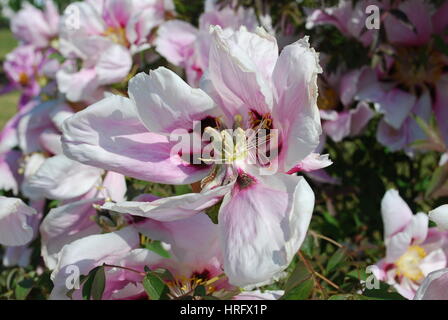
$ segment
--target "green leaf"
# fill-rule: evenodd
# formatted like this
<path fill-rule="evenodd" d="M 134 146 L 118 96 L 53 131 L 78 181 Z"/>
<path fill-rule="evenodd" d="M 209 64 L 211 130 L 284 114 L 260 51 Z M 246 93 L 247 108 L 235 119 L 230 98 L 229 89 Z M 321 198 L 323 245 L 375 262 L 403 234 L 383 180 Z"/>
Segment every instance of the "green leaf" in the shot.
<path fill-rule="evenodd" d="M 428 198 L 435 192 L 443 186 L 448 180 L 448 164 L 443 165 L 445 166 L 439 167 L 437 168 L 432 176 L 431 180 L 427 188 L 425 196 Z"/>
<path fill-rule="evenodd" d="M 303 282 L 311 277 L 311 275 L 302 261 L 299 261 L 287 281 L 284 288 L 285 292 L 285 293 L 291 290 L 302 283 Z"/>
<path fill-rule="evenodd" d="M 105 271 L 103 266 L 99 266 L 91 270 L 87 276 L 83 281 L 85 281 L 82 289 L 82 293 L 83 299 L 88 300 L 92 299 L 97 300 L 101 300 L 105 287 Z"/>
<path fill-rule="evenodd" d="M 330 296 L 328 300 L 378 300 L 376 299 L 364 296 L 357 294 L 338 294 L 336 295 Z"/>
<path fill-rule="evenodd" d="M 391 287 L 385 283 L 384 282 L 380 282 L 380 288 L 378 289 L 365 289 L 363 293 L 363 296 L 382 300 L 406 300 L 406 299 L 396 292 L 391 291 Z"/>
<path fill-rule="evenodd" d="M 25 279 L 20 282 L 17 285 L 15 289 L 15 296 L 17 300 L 25 300 L 33 288 L 34 283 L 32 279 Z"/>
<path fill-rule="evenodd" d="M 146 249 L 150 250 L 156 253 L 165 258 L 171 258 L 171 256 L 169 252 L 164 249 L 160 241 L 154 241 L 154 240 L 145 244 Z"/>
<path fill-rule="evenodd" d="M 194 291 L 194 296 L 197 297 L 202 297 L 206 296 L 207 292 L 206 294 L 206 289 L 205 287 L 201 285 L 201 286 L 196 287 Z"/>
<path fill-rule="evenodd" d="M 345 250 L 342 248 L 340 248 L 332 255 L 327 264 L 326 271 L 328 273 L 334 270 L 337 266 L 341 264 L 346 256 L 345 254 Z"/>
<path fill-rule="evenodd" d="M 149 272 L 145 277 L 143 280 L 143 284 L 144 288 L 148 295 L 151 300 L 162 300 L 167 298 L 167 294 L 169 290 L 167 286 L 163 280 L 153 272 Z"/>
<path fill-rule="evenodd" d="M 314 287 L 314 281 L 311 277 L 310 279 L 304 281 L 299 285 L 290 290 L 284 294 L 281 298 L 281 300 L 304 300 L 308 299 L 311 294 Z"/>
<path fill-rule="evenodd" d="M 97 271 L 96 273 L 92 284 L 91 293 L 93 300 L 101 300 L 105 289 L 106 276 L 105 275 L 105 269 L 102 265 Z"/>

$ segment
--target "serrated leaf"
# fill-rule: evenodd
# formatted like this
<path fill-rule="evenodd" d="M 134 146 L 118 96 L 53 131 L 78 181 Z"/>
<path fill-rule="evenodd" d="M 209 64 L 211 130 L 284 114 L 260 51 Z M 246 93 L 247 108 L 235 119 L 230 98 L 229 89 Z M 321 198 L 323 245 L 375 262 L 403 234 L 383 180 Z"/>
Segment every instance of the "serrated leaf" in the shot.
<path fill-rule="evenodd" d="M 24 279 L 17 284 L 15 290 L 15 296 L 17 300 L 25 300 L 33 288 L 34 283 L 32 279 Z"/>
<path fill-rule="evenodd" d="M 305 300 L 309 298 L 311 294 L 314 287 L 314 281 L 311 277 L 310 279 L 304 281 L 299 285 L 293 288 L 284 294 L 281 298 L 281 300 Z"/>
<path fill-rule="evenodd" d="M 345 250 L 341 248 L 340 248 L 332 255 L 327 264 L 326 271 L 328 273 L 332 271 L 341 263 L 342 263 L 346 255 L 345 254 Z"/>
<path fill-rule="evenodd" d="M 146 249 L 150 250 L 165 258 L 171 258 L 171 257 L 170 253 L 163 248 L 161 241 L 154 241 L 154 240 L 145 244 Z"/>
<path fill-rule="evenodd" d="M 153 272 L 149 272 L 145 277 L 143 280 L 143 285 L 146 292 L 151 300 L 159 300 L 166 299 L 169 290 L 167 286 L 163 280 Z"/>

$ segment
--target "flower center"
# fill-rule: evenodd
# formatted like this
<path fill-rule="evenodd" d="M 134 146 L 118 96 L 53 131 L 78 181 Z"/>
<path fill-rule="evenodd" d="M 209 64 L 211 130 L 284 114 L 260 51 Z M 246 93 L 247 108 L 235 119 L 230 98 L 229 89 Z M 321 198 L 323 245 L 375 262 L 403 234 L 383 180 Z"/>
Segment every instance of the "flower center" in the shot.
<path fill-rule="evenodd" d="M 21 72 L 19 75 L 18 79 L 18 83 L 23 86 L 27 86 L 29 81 L 29 77 L 28 76 L 25 72 Z"/>
<path fill-rule="evenodd" d="M 393 75 L 392 73 L 392 78 L 404 85 L 407 89 L 428 84 L 435 84 L 442 76 L 444 66 L 443 55 L 429 47 L 420 47 L 416 48 L 402 47 L 397 49 Z"/>
<path fill-rule="evenodd" d="M 194 296 L 196 288 L 203 286 L 205 290 L 205 294 L 209 295 L 217 290 L 213 284 L 220 278 L 216 277 L 212 279 L 208 279 L 210 278 L 208 271 L 206 271 L 200 274 L 198 273 L 191 274 L 193 275 L 189 278 L 179 278 L 171 281 L 167 281 L 166 283 L 170 291 L 169 296 L 173 299 L 189 296 Z"/>
<path fill-rule="evenodd" d="M 129 48 L 130 44 L 127 39 L 126 32 L 124 28 L 120 27 L 108 27 L 104 33 L 103 34 L 104 36 L 109 38 L 110 39 L 114 42 Z"/>
<path fill-rule="evenodd" d="M 424 275 L 420 267 L 421 262 L 427 255 L 426 251 L 422 247 L 418 246 L 411 246 L 395 263 L 397 267 L 397 273 L 399 276 L 403 276 L 408 278 L 414 281 L 419 281 L 423 279 Z"/>

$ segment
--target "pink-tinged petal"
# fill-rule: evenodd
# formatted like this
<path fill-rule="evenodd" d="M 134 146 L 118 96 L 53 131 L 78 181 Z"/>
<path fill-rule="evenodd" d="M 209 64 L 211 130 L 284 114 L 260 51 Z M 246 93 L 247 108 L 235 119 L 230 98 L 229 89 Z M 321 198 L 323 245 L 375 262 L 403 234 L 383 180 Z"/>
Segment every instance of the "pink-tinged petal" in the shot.
<path fill-rule="evenodd" d="M 448 77 L 443 77 L 438 83 L 436 87 L 436 98 L 434 106 L 434 110 L 436 117 L 439 129 L 444 139 L 446 144 L 448 145 L 448 107 L 447 109 L 448 101 Z"/>
<path fill-rule="evenodd" d="M 47 151 L 52 154 L 54 155 L 58 154 L 62 154 L 61 136 L 61 133 L 57 130 L 52 128 L 48 128 L 42 132 L 39 138 L 39 144 L 42 146 L 43 150 Z"/>
<path fill-rule="evenodd" d="M 170 155 L 174 145 L 164 136 L 148 132 L 134 111 L 135 107 L 131 100 L 118 96 L 114 96 L 105 99 L 76 114 L 64 123 L 62 143 L 64 151 L 67 156 L 82 163 L 117 172 L 138 179 L 170 184 L 187 184 L 201 180 L 209 171 L 208 167 L 193 166 L 183 161 L 179 155 Z"/>
<path fill-rule="evenodd" d="M 330 184 L 337 185 L 341 185 L 341 179 L 336 177 L 333 177 L 330 175 L 324 170 L 318 170 L 316 171 L 308 172 L 307 171 L 306 176 L 313 180 L 314 182 Z"/>
<path fill-rule="evenodd" d="M 172 20 L 164 23 L 158 28 L 157 34 L 157 38 L 155 42 L 156 48 L 159 53 L 170 62 L 175 65 L 182 66 L 186 63 L 187 59 L 191 58 L 194 53 L 194 44 L 198 35 L 198 30 L 188 23 L 180 20 Z"/>
<path fill-rule="evenodd" d="M 51 39 L 57 35 L 58 14 L 52 1 L 46 1 L 46 6 L 45 11 L 40 10 L 29 3 L 24 3 L 22 9 L 15 15 L 11 18 L 11 30 L 18 39 L 28 44 L 31 44 L 37 47 L 42 48 L 49 46 Z"/>
<path fill-rule="evenodd" d="M 408 249 L 412 243 L 412 236 L 409 232 L 403 231 L 405 232 L 400 232 L 390 237 L 385 240 L 386 246 L 386 255 L 385 262 L 389 263 L 393 263 L 403 255 Z"/>
<path fill-rule="evenodd" d="M 162 241 L 170 245 L 170 252 L 177 263 L 169 269 L 174 269 L 177 275 L 188 277 L 195 272 L 201 273 L 204 269 L 215 272 L 221 269 L 221 265 L 220 260 L 222 256 L 220 246 L 218 226 L 213 223 L 207 215 L 203 214 L 197 214 L 190 218 L 169 222 L 161 222 L 150 219 L 145 220 L 135 225 L 137 230 L 152 239 Z"/>
<path fill-rule="evenodd" d="M 397 130 L 391 126 L 383 119 L 379 123 L 377 130 L 377 140 L 383 145 L 388 147 L 391 151 L 395 151 L 403 149 L 409 144 L 409 141 L 407 133 L 409 125 L 408 121 L 399 129 Z"/>
<path fill-rule="evenodd" d="M 259 289 L 254 291 L 244 291 L 241 293 L 233 297 L 232 300 L 279 300 L 284 293 L 284 291 L 280 290 L 267 290 L 263 292 L 262 293 Z"/>
<path fill-rule="evenodd" d="M 384 227 L 384 235 L 385 239 L 389 238 L 395 234 L 404 230 L 408 224 L 412 222 L 413 215 L 412 211 L 406 203 L 400 196 L 397 190 L 392 189 L 387 191 L 382 200 L 381 205 L 381 211 Z"/>
<path fill-rule="evenodd" d="M 304 159 L 315 150 L 319 143 L 319 137 L 322 131 L 317 103 L 318 88 L 317 87 L 317 74 L 322 71 L 319 65 L 317 53 L 311 48 L 308 42 L 308 38 L 304 38 L 295 43 L 284 48 L 277 62 L 273 75 L 273 81 L 278 97 L 274 111 L 274 126 L 276 120 L 278 123 L 278 128 L 281 132 L 282 136 L 282 151 L 280 155 L 283 159 L 283 164 L 286 170 L 290 169 L 298 162 Z"/>
<path fill-rule="evenodd" d="M 350 135 L 353 136 L 359 135 L 372 118 L 374 117 L 374 113 L 368 105 L 367 103 L 363 102 L 359 102 L 355 109 L 350 111 L 352 120 L 351 119 L 351 124 Z"/>
<path fill-rule="evenodd" d="M 121 174 L 110 171 L 108 171 L 104 179 L 102 187 L 100 193 L 104 194 L 104 198 L 114 201 L 118 202 L 125 201 L 127 189 L 125 177 Z"/>
<path fill-rule="evenodd" d="M 414 300 L 448 300 L 448 269 L 443 269 L 441 270 L 435 271 L 428 275 L 423 282 L 415 295 Z"/>
<path fill-rule="evenodd" d="M 351 124 L 352 120 L 351 114 L 349 111 L 345 111 L 338 114 L 337 120 L 332 120 L 326 121 L 323 125 L 323 129 L 326 134 L 331 137 L 332 141 L 339 142 L 345 138 L 350 135 Z"/>
<path fill-rule="evenodd" d="M 3 256 L 2 263 L 4 267 L 11 267 L 18 266 L 24 268 L 30 265 L 31 257 L 33 249 L 28 247 L 28 244 L 23 246 L 14 246 L 5 248 L 5 252 Z"/>
<path fill-rule="evenodd" d="M 442 230 L 444 230 L 448 231 L 448 205 L 442 205 L 433 210 L 429 212 L 429 219 L 435 223 L 436 223 L 438 227 Z"/>
<path fill-rule="evenodd" d="M 329 155 L 328 154 L 324 155 L 321 155 L 317 153 L 312 153 L 292 169 L 286 173 L 291 174 L 297 172 L 310 172 L 322 169 L 327 167 L 333 164 L 333 162 L 329 159 Z"/>
<path fill-rule="evenodd" d="M 432 16 L 432 20 L 434 31 L 434 33 L 442 34 L 445 30 L 448 25 L 448 2 L 445 1 L 437 10 L 433 17 Z"/>
<path fill-rule="evenodd" d="M 97 199 L 90 199 L 74 202 L 52 209 L 44 219 L 40 227 L 40 231 L 42 244 L 41 253 L 47 267 L 52 270 L 56 267 L 59 251 L 66 245 L 74 241 L 90 235 L 102 233 L 100 229 L 91 217 L 95 217 L 96 211 L 93 206 L 95 204 L 101 205 L 104 200 L 96 198 Z"/>
<path fill-rule="evenodd" d="M 96 72 L 94 69 L 83 69 L 75 73 L 62 69 L 56 75 L 59 91 L 65 94 L 68 100 L 74 102 L 89 100 L 93 96 L 94 96 L 99 85 Z"/>
<path fill-rule="evenodd" d="M 128 74 L 131 70 L 132 66 L 132 58 L 128 50 L 123 46 L 114 44 L 102 53 L 95 65 L 95 69 L 97 80 L 100 85 L 104 85 L 111 84 L 123 81 Z"/>
<path fill-rule="evenodd" d="M 45 198 L 59 200 L 66 200 L 78 197 L 86 193 L 95 185 L 99 183 L 103 170 L 93 167 L 88 166 L 72 160 L 63 155 L 57 155 L 46 160 L 33 176 L 29 178 L 26 185 L 22 187 L 24 194 L 33 199 Z"/>
<path fill-rule="evenodd" d="M 68 104 L 64 103 L 59 103 L 54 109 L 50 111 L 50 117 L 55 127 L 61 132 L 62 130 L 62 126 L 63 122 L 73 115 L 74 115 L 74 111 Z"/>
<path fill-rule="evenodd" d="M 228 29 L 224 31 L 216 25 L 212 30 L 212 42 L 209 57 L 209 76 L 224 105 L 220 106 L 231 120 L 237 113 L 246 118 L 251 109 L 262 115 L 272 111 L 273 101 L 273 95 L 269 83 L 274 65 L 278 55 L 278 48 L 274 38 L 261 29 L 257 29 L 257 33 L 251 33 L 242 27 L 239 31 L 233 32 Z"/>
<path fill-rule="evenodd" d="M 359 78 L 363 70 L 359 69 L 360 70 L 354 70 L 347 73 L 342 76 L 340 80 L 339 89 L 340 97 L 341 101 L 345 106 L 349 106 L 353 102 L 357 92 L 358 88 L 358 84 Z"/>
<path fill-rule="evenodd" d="M 213 101 L 205 92 L 200 89 L 192 88 L 180 78 L 177 74 L 163 67 L 161 67 L 149 73 L 149 75 L 142 72 L 129 81 L 129 95 L 135 103 L 138 115 L 149 131 L 164 134 L 170 134 L 176 129 L 184 129 L 189 130 L 193 129 L 193 121 L 199 121 L 211 116 L 218 116 L 216 106 Z"/>
<path fill-rule="evenodd" d="M 406 232 L 410 232 L 409 233 L 412 237 L 413 244 L 419 244 L 423 243 L 426 239 L 428 234 L 428 221 L 429 223 L 428 215 L 425 214 L 420 212 L 413 216 L 411 221 L 406 228 Z"/>
<path fill-rule="evenodd" d="M 390 125 L 396 129 L 398 129 L 401 127 L 413 108 L 417 100 L 415 96 L 399 89 L 394 89 L 389 91 L 381 101 L 377 101 L 380 108 L 380 112 L 383 112 L 385 115 L 385 121 Z"/>
<path fill-rule="evenodd" d="M 60 50 L 63 55 L 67 57 L 72 57 L 79 49 L 74 46 L 71 42 L 73 39 L 86 37 L 101 34 L 105 31 L 106 27 L 98 11 L 90 3 L 84 2 L 76 2 L 71 4 L 65 9 L 64 14 L 61 20 L 60 40 Z M 77 12 L 79 20 L 74 22 L 73 16 L 73 12 Z M 72 24 L 77 23 L 77 26 Z"/>
<path fill-rule="evenodd" d="M 420 263 L 419 267 L 424 275 L 427 276 L 432 272 L 442 269 L 446 267 L 447 267 L 447 257 L 444 251 L 440 248 L 429 253 Z"/>
<path fill-rule="evenodd" d="M 376 73 L 373 69 L 364 66 L 361 70 L 358 81 L 358 89 L 355 98 L 362 101 L 375 102 L 382 101 L 387 93 L 383 85 L 379 80 Z"/>
<path fill-rule="evenodd" d="M 191 217 L 216 204 L 229 192 L 230 186 L 223 186 L 217 188 L 199 193 L 192 193 L 183 195 L 164 198 L 149 202 L 129 201 L 115 204 L 110 202 L 104 204 L 103 208 L 109 210 L 153 219 L 155 220 L 168 222 Z"/>
<path fill-rule="evenodd" d="M 92 269 L 105 263 L 115 265 L 119 265 L 121 260 L 125 256 L 132 250 L 139 246 L 139 235 L 133 228 L 128 227 L 112 233 L 96 235 L 91 235 L 75 241 L 63 247 L 60 253 L 56 267 L 51 275 L 54 286 L 50 299 L 67 299 L 66 294 L 69 290 L 66 285 L 67 278 L 74 273 L 72 271 L 73 266 L 77 267 L 81 275 L 87 275 Z"/>
<path fill-rule="evenodd" d="M 34 231 L 30 223 L 32 219 L 32 216 L 37 214 L 36 210 L 28 206 L 21 200 L 17 198 L 12 198 L 0 197 L 0 244 L 7 246 L 21 246 L 26 244 L 32 240 L 34 236 Z"/>
<path fill-rule="evenodd" d="M 0 185 L 0 190 L 8 191 L 12 191 L 14 194 L 18 194 L 19 185 L 21 178 L 18 172 L 19 168 L 19 163 L 21 155 L 21 152 L 14 150 L 12 150 L 4 153 L 0 153 L 0 178 L 1 176 Z"/>
<path fill-rule="evenodd" d="M 430 39 L 432 31 L 432 26 L 430 13 L 432 8 L 427 2 L 419 0 L 410 0 L 401 3 L 398 7 L 399 10 L 406 14 L 407 18 L 415 29 L 416 32 L 397 18 L 390 14 L 387 16 L 384 22 L 388 39 L 391 43 L 405 45 L 422 45 L 427 43 Z"/>
<path fill-rule="evenodd" d="M 231 284 L 242 287 L 255 286 L 269 283 L 280 275 L 289 264 L 304 240 L 309 224 L 314 206 L 314 196 L 313 192 L 303 177 L 291 176 L 279 173 L 272 176 L 252 176 L 250 185 L 241 185 L 237 181 L 231 193 L 227 194 L 223 201 L 219 214 L 219 225 L 224 257 L 224 270 L 228 277 Z"/>
<path fill-rule="evenodd" d="M 104 0 L 102 11 L 102 17 L 108 27 L 113 27 L 118 28 L 126 26 L 127 23 L 130 18 L 132 5 L 132 0 Z"/>
<path fill-rule="evenodd" d="M 18 129 L 17 129 L 19 140 L 19 145 L 22 151 L 26 154 L 43 151 L 43 147 L 40 140 L 42 133 L 49 129 L 55 129 L 50 117 L 51 110 L 57 106 L 57 101 L 49 101 L 38 105 L 22 116 L 18 124 Z"/>

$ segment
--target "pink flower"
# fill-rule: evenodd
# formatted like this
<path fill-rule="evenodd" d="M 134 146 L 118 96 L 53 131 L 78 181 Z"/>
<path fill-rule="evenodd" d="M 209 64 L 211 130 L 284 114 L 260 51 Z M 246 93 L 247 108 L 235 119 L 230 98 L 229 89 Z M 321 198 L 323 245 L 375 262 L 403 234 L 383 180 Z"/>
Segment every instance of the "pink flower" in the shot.
<path fill-rule="evenodd" d="M 164 20 L 165 12 L 173 8 L 171 1 L 110 0 L 99 1 L 77 2 L 68 6 L 64 13 L 62 24 L 60 44 L 60 52 L 69 59 L 58 73 L 57 78 L 59 89 L 71 101 L 83 101 L 92 102 L 102 97 L 102 87 L 123 81 L 131 70 L 132 64 L 132 54 L 150 47 L 150 32 Z"/>
<path fill-rule="evenodd" d="M 87 236 L 101 233 L 102 229 L 101 225 L 102 221 L 93 219 L 97 216 L 97 209 L 107 201 L 125 201 L 126 185 L 124 176 L 109 171 L 102 182 L 92 188 L 89 192 L 78 199 L 62 202 L 60 206 L 51 210 L 45 217 L 40 226 L 40 231 L 42 246 L 41 253 L 47 267 L 52 270 L 56 267 L 58 254 L 64 246 L 74 241 Z M 117 224 L 117 228 L 122 227 Z M 113 223 L 114 221 L 107 220 Z"/>
<path fill-rule="evenodd" d="M 394 286 L 401 295 L 408 299 L 412 299 L 425 277 L 432 272 L 446 267 L 448 262 L 447 257 L 448 233 L 438 231 L 435 227 L 428 229 L 428 217 L 425 213 L 420 213 L 413 215 L 409 207 L 399 195 L 396 190 L 389 190 L 385 195 L 382 202 L 382 214 L 384 225 L 384 233 L 386 248 L 386 257 L 377 264 L 378 269 L 375 270 L 375 276 L 380 280 Z"/>
<path fill-rule="evenodd" d="M 289 264 L 304 239 L 314 206 L 314 195 L 304 178 L 285 174 L 312 153 L 318 145 L 321 132 L 320 120 L 316 103 L 317 95 L 316 77 L 320 70 L 317 56 L 305 39 L 286 47 L 279 57 L 275 39 L 261 29 L 252 34 L 243 28 L 233 33 L 215 26 L 210 54 L 210 67 L 202 89 L 193 89 L 172 72 L 164 68 L 159 68 L 149 74 L 139 74 L 130 81 L 129 92 L 131 99 L 112 97 L 99 102 L 69 118 L 64 124 L 63 148 L 66 155 L 83 163 L 104 168 L 142 179 L 171 184 L 197 182 L 202 179 L 201 193 L 162 199 L 151 202 L 131 202 L 114 205 L 106 204 L 103 208 L 164 221 L 172 221 L 190 217 L 222 201 L 219 217 L 219 230 L 224 253 L 224 268 L 232 284 L 240 286 L 258 285 L 279 276 Z M 193 129 L 194 121 L 201 122 L 204 130 L 225 138 L 226 134 L 218 130 L 225 128 L 239 128 L 239 132 L 253 128 L 278 129 L 280 151 L 270 164 L 278 164 L 279 171 L 271 170 L 269 175 L 259 174 L 265 169 L 269 171 L 269 165 L 251 164 L 247 152 L 226 155 L 227 164 L 191 164 L 200 149 L 188 154 L 174 153 L 167 137 L 175 129 L 181 129 L 188 134 Z"/>
<path fill-rule="evenodd" d="M 23 3 L 23 8 L 16 13 L 11 19 L 11 29 L 15 36 L 24 43 L 27 44 L 32 45 L 38 48 L 46 48 L 50 46 L 51 41 L 57 37 L 59 28 L 59 16 L 57 8 L 52 0 L 44 0 L 45 6 L 43 12 L 27 2 Z"/>
<path fill-rule="evenodd" d="M 240 7 L 236 10 L 228 6 L 222 8 L 217 4 L 215 0 L 206 0 L 205 11 L 200 17 L 199 22 L 199 29 L 186 22 L 179 20 L 173 20 L 163 23 L 158 30 L 158 34 L 155 42 L 157 51 L 171 63 L 185 69 L 188 82 L 191 86 L 197 87 L 204 72 L 208 68 L 210 47 L 212 40 L 209 30 L 211 25 L 218 25 L 224 29 L 237 30 L 242 26 L 247 27 L 249 31 L 254 31 L 258 25 L 257 18 L 253 10 Z"/>
<path fill-rule="evenodd" d="M 26 205 L 22 200 L 15 198 L 0 197 L 0 244 L 7 246 L 21 246 L 30 242 L 34 238 L 33 217 L 37 215 L 36 210 Z"/>
<path fill-rule="evenodd" d="M 344 138 L 359 135 L 374 115 L 374 113 L 365 101 L 356 101 L 360 79 L 365 71 L 365 67 L 361 69 L 353 70 L 346 72 L 340 71 L 333 73 L 328 73 L 326 77 L 321 77 L 318 82 L 320 94 L 318 98 L 318 105 L 320 109 L 321 118 L 326 121 L 323 124 L 323 130 L 325 134 L 331 137 L 334 142 L 341 142 Z"/>
<path fill-rule="evenodd" d="M 448 269 L 443 269 L 441 270 L 435 271 L 429 274 L 425 279 L 419 288 L 413 300 L 448 300 Z"/>
<path fill-rule="evenodd" d="M 180 221 L 168 222 L 160 222 L 149 219 L 141 219 L 136 225 L 127 227 L 115 232 L 88 236 L 64 246 L 59 256 L 58 263 L 52 274 L 52 279 L 55 286 L 51 295 L 51 299 L 67 299 L 66 295 L 68 291 L 66 284 L 68 267 L 77 266 L 81 274 L 86 274 L 92 269 L 105 263 L 117 267 L 106 267 L 106 285 L 103 299 L 136 299 L 148 297 L 141 283 L 143 279 L 145 265 L 153 270 L 158 269 L 165 269 L 170 271 L 174 278 L 166 282 L 170 290 L 170 296 L 176 298 L 186 295 L 199 284 L 204 285 L 207 291 L 212 292 L 229 287 L 225 280 L 215 278 L 222 275 L 217 227 L 204 215 L 197 215 L 191 218 Z M 140 241 L 139 234 L 136 229 L 151 239 L 161 241 L 171 257 L 165 258 L 147 249 L 139 248 Z M 74 299 L 80 299 L 80 290 L 76 290 L 73 295 Z"/>
<path fill-rule="evenodd" d="M 88 192 L 100 179 L 103 170 L 87 166 L 68 158 L 62 154 L 60 126 L 62 121 L 73 114 L 72 109 L 58 100 L 43 102 L 20 116 L 17 127 L 18 146 L 24 154 L 21 160 L 21 171 L 23 175 L 23 181 L 21 185 L 21 191 L 28 198 L 37 200 L 45 198 L 63 200 L 75 198 Z"/>
<path fill-rule="evenodd" d="M 8 91 L 14 89 L 19 89 L 23 91 L 23 95 L 19 104 L 19 109 L 26 105 L 29 101 L 40 93 L 42 87 L 46 84 L 47 80 L 53 76 L 51 71 L 58 67 L 58 63 L 55 59 L 50 59 L 49 56 L 53 51 L 50 50 L 45 52 L 30 45 L 22 45 L 13 50 L 11 53 L 7 54 L 4 64 L 4 69 L 10 83 L 10 88 L 3 90 Z"/>
<path fill-rule="evenodd" d="M 374 36 L 375 30 L 365 30 L 365 22 L 368 16 L 365 9 L 370 5 L 375 5 L 382 8 L 379 1 L 369 0 L 357 1 L 356 3 L 346 0 L 340 0 L 338 6 L 334 7 L 314 10 L 310 12 L 307 18 L 306 28 L 311 29 L 324 24 L 330 24 L 335 26 L 340 32 L 346 36 L 352 37 L 357 39 L 366 46 L 370 45 Z"/>

